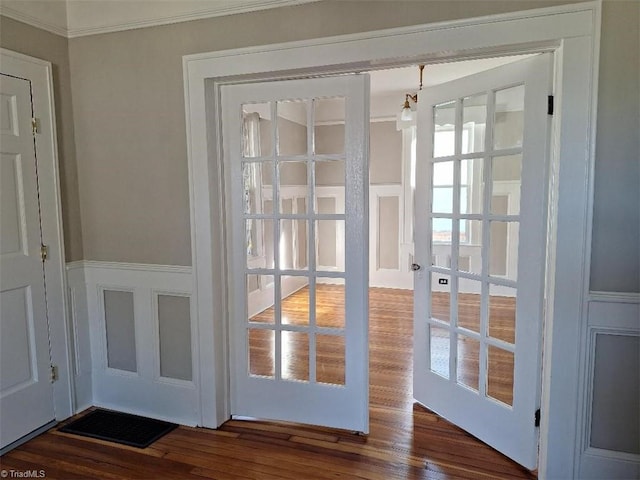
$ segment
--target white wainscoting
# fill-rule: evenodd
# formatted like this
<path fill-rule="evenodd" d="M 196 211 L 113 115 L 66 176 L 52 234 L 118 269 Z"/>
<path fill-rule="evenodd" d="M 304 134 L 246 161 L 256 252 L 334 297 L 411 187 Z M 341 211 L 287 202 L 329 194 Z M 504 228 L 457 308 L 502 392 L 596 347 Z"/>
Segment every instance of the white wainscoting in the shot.
<path fill-rule="evenodd" d="M 578 479 L 623 479 L 640 478 L 640 454 L 618 451 L 614 449 L 598 448 L 593 446 L 595 442 L 592 436 L 592 429 L 594 417 L 594 400 L 597 396 L 606 395 L 619 396 L 620 392 L 599 390 L 595 381 L 596 361 L 607 366 L 607 371 L 616 370 L 620 375 L 638 378 L 640 370 L 640 356 L 634 359 L 614 358 L 618 355 L 597 356 L 596 342 L 606 336 L 614 342 L 640 336 L 640 294 L 590 292 L 588 303 L 586 333 L 583 344 L 585 345 L 582 390 L 582 426 L 579 444 Z M 617 417 L 629 422 L 637 421 L 639 404 L 627 406 Z M 609 435 L 615 437 L 625 435 L 625 426 L 611 425 Z M 621 360 L 636 366 L 629 371 L 619 364 Z"/>
<path fill-rule="evenodd" d="M 369 238 L 369 257 L 369 283 L 371 287 L 379 287 L 409 289 L 413 289 L 413 274 L 410 269 L 413 259 L 413 243 L 403 243 L 403 232 L 405 228 L 404 222 L 411 220 L 405 218 L 405 204 L 402 184 L 381 184 L 379 185 L 370 185 L 369 196 L 370 213 Z M 395 239 L 398 245 L 398 251 L 397 268 L 382 268 L 380 262 L 380 204 L 381 198 L 398 197 L 398 227 Z"/>
<path fill-rule="evenodd" d="M 193 426 L 200 424 L 200 410 L 198 388 L 199 368 L 198 361 L 197 324 L 194 320 L 193 279 L 191 267 L 84 261 L 67 264 L 74 345 L 74 369 L 76 384 L 76 412 L 92 405 Z M 162 377 L 160 373 L 160 343 L 158 309 L 158 295 L 190 297 L 191 380 Z M 133 296 L 133 311 L 135 338 L 136 364 L 134 372 L 109 368 L 104 298 L 104 291 L 131 292 Z"/>

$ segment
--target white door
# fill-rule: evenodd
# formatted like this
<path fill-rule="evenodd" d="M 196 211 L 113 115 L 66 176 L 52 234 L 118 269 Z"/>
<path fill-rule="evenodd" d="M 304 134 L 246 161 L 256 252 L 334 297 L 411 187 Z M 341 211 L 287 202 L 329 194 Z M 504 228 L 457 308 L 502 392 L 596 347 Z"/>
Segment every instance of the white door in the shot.
<path fill-rule="evenodd" d="M 228 240 L 229 249 L 231 396 L 232 415 L 239 417 L 254 417 L 312 424 L 368 432 L 368 114 L 369 79 L 367 75 L 344 76 L 227 86 L 222 87 L 224 164 L 226 179 L 226 210 L 230 225 Z"/>
<path fill-rule="evenodd" d="M 533 417 L 540 404 L 541 346 L 545 260 L 548 138 L 549 120 L 547 109 L 551 78 L 551 54 L 544 54 L 428 89 L 419 97 L 416 209 L 416 263 L 421 266 L 415 277 L 414 361 L 414 399 L 531 470 L 537 466 L 538 431 Z"/>
<path fill-rule="evenodd" d="M 0 449 L 54 419 L 53 392 L 50 375 L 50 353 L 44 275 L 41 254 L 41 236 L 36 155 L 32 127 L 31 85 L 30 81 L 2 74 L 0 78 L 0 127 L 1 131 L 0 194 Z"/>

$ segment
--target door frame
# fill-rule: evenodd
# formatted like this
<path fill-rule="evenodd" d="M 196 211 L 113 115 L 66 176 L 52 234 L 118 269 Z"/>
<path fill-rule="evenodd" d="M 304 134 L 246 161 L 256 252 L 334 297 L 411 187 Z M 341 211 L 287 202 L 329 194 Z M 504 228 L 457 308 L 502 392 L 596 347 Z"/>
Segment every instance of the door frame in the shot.
<path fill-rule="evenodd" d="M 0 48 L 0 72 L 29 80 L 32 87 L 32 98 L 34 115 L 39 121 L 39 133 L 35 135 L 41 217 L 41 227 L 43 242 L 49 247 L 47 259 L 44 263 L 46 282 L 47 312 L 49 323 L 49 334 L 51 350 L 51 363 L 58 367 L 58 380 L 53 383 L 53 397 L 56 421 L 62 421 L 75 413 L 71 338 L 68 317 L 64 244 L 63 235 L 57 141 L 52 66 L 49 62 L 2 48 Z"/>
<path fill-rule="evenodd" d="M 540 477 L 572 478 L 580 455 L 578 437 L 579 375 L 585 300 L 588 286 L 600 33 L 601 0 L 590 2 L 475 18 L 279 44 L 183 56 L 188 164 L 190 190 L 192 255 L 194 274 L 195 311 L 199 342 L 199 364 L 210 368 L 200 368 L 201 426 L 216 428 L 229 418 L 229 389 L 227 303 L 224 190 L 222 166 L 220 86 L 224 84 L 283 78 L 301 78 L 312 75 L 364 71 L 414 63 L 435 63 L 509 54 L 553 52 L 555 63 L 554 85 L 555 111 L 551 136 L 547 264 L 544 333 L 539 468 Z"/>

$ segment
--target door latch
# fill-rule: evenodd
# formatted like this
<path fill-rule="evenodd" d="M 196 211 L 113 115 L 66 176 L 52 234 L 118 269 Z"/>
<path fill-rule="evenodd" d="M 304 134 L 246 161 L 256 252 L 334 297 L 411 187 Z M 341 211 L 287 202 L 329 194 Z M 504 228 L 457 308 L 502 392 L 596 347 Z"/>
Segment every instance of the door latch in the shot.
<path fill-rule="evenodd" d="M 413 263 L 411 265 L 411 270 L 413 271 L 417 271 L 421 270 L 421 266 L 419 264 Z"/>

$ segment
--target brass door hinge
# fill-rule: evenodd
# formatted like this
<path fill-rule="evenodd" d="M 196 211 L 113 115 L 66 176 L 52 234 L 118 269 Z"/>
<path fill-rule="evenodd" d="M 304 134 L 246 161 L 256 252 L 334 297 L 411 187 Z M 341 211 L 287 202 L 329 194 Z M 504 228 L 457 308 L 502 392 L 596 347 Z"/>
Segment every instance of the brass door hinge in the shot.
<path fill-rule="evenodd" d="M 32 120 L 32 130 L 33 134 L 37 134 L 40 133 L 40 119 L 33 117 Z"/>
<path fill-rule="evenodd" d="M 52 364 L 51 367 L 51 383 L 53 383 L 57 381 L 59 377 L 58 370 L 58 366 Z"/>
<path fill-rule="evenodd" d="M 41 258 L 43 262 L 47 260 L 48 259 L 49 251 L 49 247 L 46 245 L 41 245 L 41 249 L 40 254 L 41 252 Z"/>

